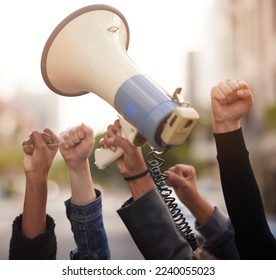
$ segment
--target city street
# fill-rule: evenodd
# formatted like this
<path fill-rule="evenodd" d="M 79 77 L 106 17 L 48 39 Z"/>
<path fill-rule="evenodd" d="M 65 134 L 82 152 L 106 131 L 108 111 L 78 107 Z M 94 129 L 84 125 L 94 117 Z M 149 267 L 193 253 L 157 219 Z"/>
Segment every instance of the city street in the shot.
<path fill-rule="evenodd" d="M 124 225 L 120 219 L 116 211 L 121 205 L 127 197 L 128 193 L 122 195 L 117 192 L 103 192 L 104 216 L 104 221 L 109 241 L 111 252 L 111 258 L 115 260 L 120 260 L 127 259 L 134 260 L 143 258 L 130 236 Z M 65 190 L 56 192 L 53 194 L 49 193 L 48 206 L 48 213 L 54 217 L 56 225 L 56 231 L 58 246 L 58 250 L 57 259 L 61 260 L 65 260 L 69 259 L 69 250 L 75 247 L 75 246 L 69 223 L 65 215 L 65 209 L 64 202 L 69 196 L 69 192 Z M 21 194 L 12 199 L 0 198 L 0 260 L 4 260 L 8 259 L 9 242 L 11 234 L 11 227 L 14 217 L 22 211 L 23 199 L 23 195 Z"/>

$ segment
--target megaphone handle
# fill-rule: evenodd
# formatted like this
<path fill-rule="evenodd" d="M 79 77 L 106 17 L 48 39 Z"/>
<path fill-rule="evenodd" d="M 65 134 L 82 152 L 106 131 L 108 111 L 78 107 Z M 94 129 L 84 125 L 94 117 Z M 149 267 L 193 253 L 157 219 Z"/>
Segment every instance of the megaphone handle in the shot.
<path fill-rule="evenodd" d="M 115 161 L 122 156 L 124 152 L 122 148 L 118 147 L 117 148 L 115 152 L 114 152 L 109 149 L 101 148 L 96 149 L 95 152 L 95 162 L 96 166 L 100 169 L 104 169 L 110 164 Z M 123 117 L 119 116 L 119 119 L 121 127 L 122 137 L 126 138 L 129 142 L 133 144 L 134 140 L 137 135 L 137 131 L 135 127 L 134 127 L 123 118 Z"/>
<path fill-rule="evenodd" d="M 124 152 L 122 148 L 118 147 L 117 147 L 116 151 L 113 152 L 112 150 L 105 148 L 99 148 L 95 150 L 95 162 L 96 166 L 100 169 L 104 169 L 113 162 L 120 158 L 123 154 Z"/>

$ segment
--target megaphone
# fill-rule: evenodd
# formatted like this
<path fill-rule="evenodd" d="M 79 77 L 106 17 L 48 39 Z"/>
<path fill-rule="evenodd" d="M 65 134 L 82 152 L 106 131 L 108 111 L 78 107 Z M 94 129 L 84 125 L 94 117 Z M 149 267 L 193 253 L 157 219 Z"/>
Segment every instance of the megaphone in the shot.
<path fill-rule="evenodd" d="M 127 130 L 132 136 L 131 142 L 135 145 L 141 146 L 146 142 L 154 149 L 159 152 L 163 152 L 173 146 L 179 145 L 184 142 L 199 119 L 198 113 L 183 100 L 179 89 L 173 95 L 169 94 L 142 71 L 132 60 L 128 55 L 127 51 L 129 43 L 129 26 L 123 14 L 113 7 L 106 5 L 91 5 L 75 11 L 58 24 L 48 39 L 43 50 L 41 61 L 41 72 L 46 85 L 57 94 L 65 96 L 79 96 L 90 92 L 97 95 L 112 106 L 119 114 L 123 122 L 122 128 Z M 103 168 L 121 155 L 122 151 L 115 156 L 112 151 L 107 163 L 98 164 L 98 168 Z"/>

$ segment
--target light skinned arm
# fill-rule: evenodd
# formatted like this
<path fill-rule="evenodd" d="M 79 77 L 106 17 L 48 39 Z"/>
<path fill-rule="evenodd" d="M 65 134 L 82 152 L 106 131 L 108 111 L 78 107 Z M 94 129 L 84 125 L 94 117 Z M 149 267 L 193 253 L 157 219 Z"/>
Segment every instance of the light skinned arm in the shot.
<path fill-rule="evenodd" d="M 132 199 L 127 200 L 117 212 L 125 225 L 141 253 L 145 259 L 191 259 L 192 251 L 190 246 L 177 227 L 174 221 L 169 209 L 160 194 L 150 174 L 148 172 L 145 176 L 131 181 L 127 181 L 129 187 L 132 195 Z M 142 173 L 147 169 L 142 153 L 141 148 L 131 145 L 128 140 L 121 137 L 121 129 L 118 119 L 114 124 L 108 127 L 108 129 L 100 143 L 102 147 L 109 148 L 115 151 L 117 147 L 121 147 L 124 151 L 123 156 L 114 162 L 123 177 L 132 177 Z"/>
<path fill-rule="evenodd" d="M 94 142 L 94 133 L 92 129 L 88 125 L 82 124 L 68 129 L 60 134 L 60 151 L 64 159 L 68 169 L 69 178 L 71 189 L 72 196 L 71 201 L 76 205 L 85 205 L 95 200 L 96 198 L 96 194 L 93 182 L 90 171 L 89 156 L 93 148 Z"/>
<path fill-rule="evenodd" d="M 118 119 L 113 124 L 108 126 L 107 131 L 104 135 L 103 139 L 100 140 L 100 145 L 104 148 L 108 148 L 114 151 L 119 147 L 120 147 L 125 151 L 122 157 L 118 159 L 115 163 L 121 175 L 125 177 L 130 177 L 134 176 L 143 172 L 148 168 L 144 160 L 141 149 L 140 147 L 133 146 L 127 139 L 123 138 L 121 132 L 121 127 Z M 134 180 L 128 181 L 128 183 L 133 199 L 136 200 L 152 189 L 155 185 L 150 174 L 148 172 L 144 177 Z"/>
<path fill-rule="evenodd" d="M 166 182 L 168 185 L 174 188 L 176 194 L 180 200 L 191 212 L 196 219 L 197 223 L 200 225 L 204 224 L 212 215 L 215 210 L 214 206 L 213 206 L 198 192 L 196 182 L 196 173 L 194 167 L 190 165 L 181 164 L 177 164 L 164 172 L 167 177 Z"/>
<path fill-rule="evenodd" d="M 106 234 L 103 223 L 102 208 L 102 203 L 101 192 L 95 188 L 91 174 L 89 161 L 89 157 L 94 145 L 94 134 L 93 129 L 83 123 L 68 129 L 60 134 L 60 151 L 67 166 L 71 190 L 71 198 L 65 201 L 66 211 L 66 215 L 71 224 L 71 228 L 77 248 L 70 251 L 70 259 L 110 259 L 110 252 Z"/>
<path fill-rule="evenodd" d="M 26 180 L 26 185 L 23 209 L 22 218 L 22 232 L 26 237 L 33 238 L 36 236 L 45 232 L 47 227 L 46 222 L 47 189 L 47 183 L 48 173 L 54 158 L 57 152 L 59 139 L 50 129 L 45 129 L 44 132 L 33 131 L 30 135 L 28 140 L 22 142 L 24 153 L 24 157 L 23 162 Z"/>
<path fill-rule="evenodd" d="M 248 113 L 254 102 L 253 95 L 247 83 L 240 80 L 236 81 L 234 80 L 228 79 L 224 82 L 220 82 L 219 84 L 212 88 L 211 93 L 211 100 L 213 117 L 215 133 L 223 133 L 233 131 L 238 129 L 242 126 L 240 122 L 242 117 Z"/>

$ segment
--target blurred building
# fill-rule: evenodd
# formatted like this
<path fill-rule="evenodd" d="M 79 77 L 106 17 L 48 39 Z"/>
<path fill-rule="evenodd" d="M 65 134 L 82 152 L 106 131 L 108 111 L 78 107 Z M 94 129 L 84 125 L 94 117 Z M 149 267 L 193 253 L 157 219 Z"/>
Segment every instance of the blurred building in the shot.
<path fill-rule="evenodd" d="M 236 76 L 241 77 L 248 82 L 254 91 L 255 95 L 255 101 L 254 116 L 258 126 L 265 129 L 265 113 L 272 104 L 276 105 L 276 16 L 276 0 L 230 0 L 228 6 L 230 23 L 232 34 L 231 47 L 233 60 L 232 64 L 233 72 Z"/>
<path fill-rule="evenodd" d="M 232 68 L 233 76 L 243 79 L 248 82 L 254 93 L 255 103 L 251 115 L 247 117 L 247 136 L 246 140 L 249 144 L 253 163 L 257 178 L 260 184 L 267 211 L 276 213 L 276 198 L 275 194 L 276 186 L 275 184 L 276 180 L 276 117 L 275 113 L 276 107 L 276 0 L 229 0 L 227 4 L 223 8 L 229 11 L 229 39 L 224 41 L 225 49 L 228 44 L 227 50 L 233 62 L 228 67 Z"/>
<path fill-rule="evenodd" d="M 204 42 L 204 46 L 200 52 L 188 54 L 188 73 L 190 73 L 188 81 L 190 98 L 194 104 L 207 105 L 210 111 L 210 103 L 204 103 L 202 99 L 210 99 L 210 89 L 219 82 L 229 78 L 246 80 L 254 92 L 255 103 L 249 114 L 244 119 L 243 129 L 255 173 L 261 189 L 267 211 L 276 214 L 276 198 L 275 194 L 276 186 L 276 90 L 276 0 L 214 0 L 209 13 L 208 24 L 206 24 L 206 36 Z M 207 155 L 214 156 L 214 149 L 210 149 L 210 138 L 205 142 Z M 202 146 L 200 156 L 204 155 Z"/>
<path fill-rule="evenodd" d="M 10 105 L 13 111 L 17 116 L 17 120 L 24 131 L 29 130 L 29 132 L 33 130 L 42 130 L 45 128 L 49 128 L 56 132 L 58 131 L 59 127 L 59 109 L 58 100 L 56 96 L 51 94 L 42 92 L 38 93 L 31 93 L 21 92 L 16 94 L 14 98 L 10 101 Z"/>

